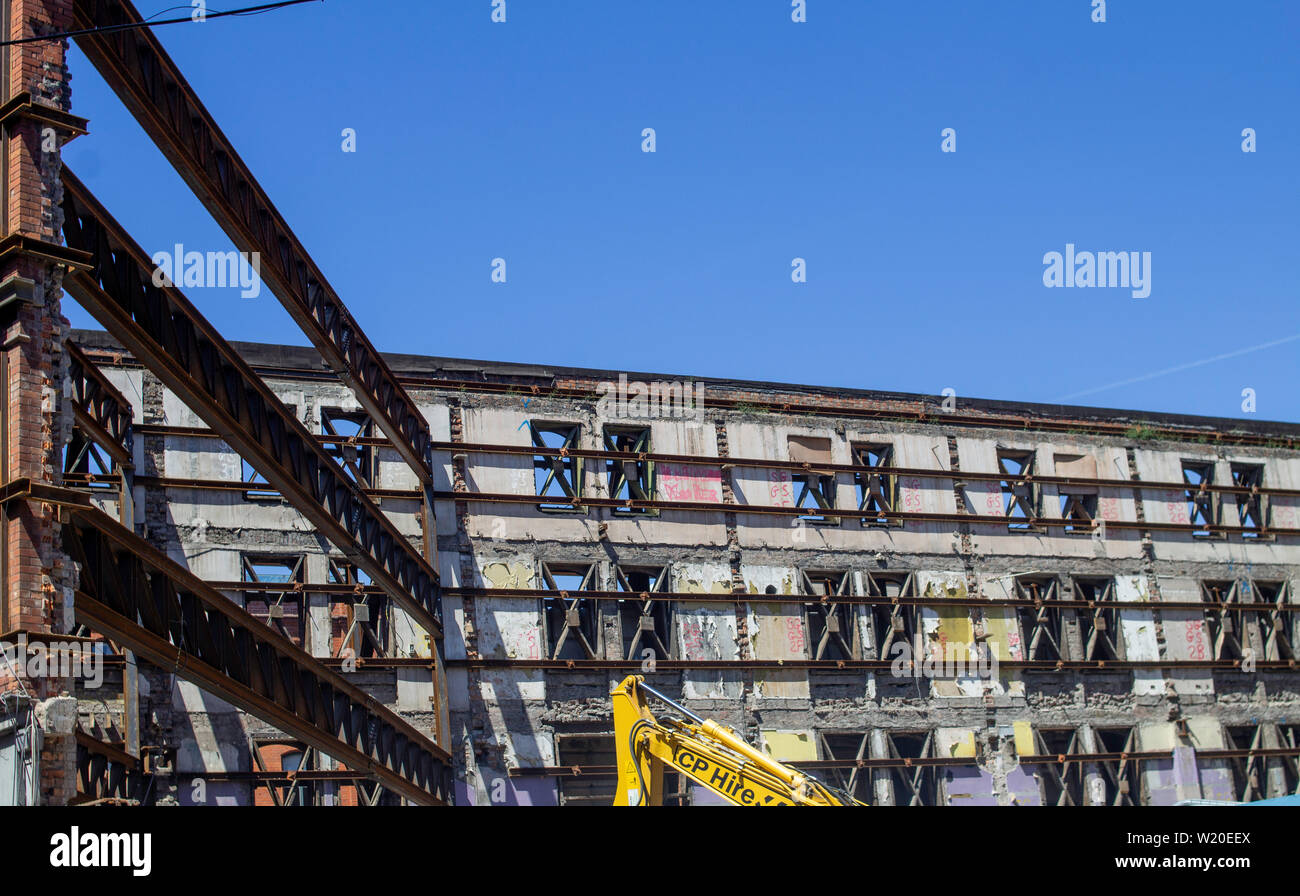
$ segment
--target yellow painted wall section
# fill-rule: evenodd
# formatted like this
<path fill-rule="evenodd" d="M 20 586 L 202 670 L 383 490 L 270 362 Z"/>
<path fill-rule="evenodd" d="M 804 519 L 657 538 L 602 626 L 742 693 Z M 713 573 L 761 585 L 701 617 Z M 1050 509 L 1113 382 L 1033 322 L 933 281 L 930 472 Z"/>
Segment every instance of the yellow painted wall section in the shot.
<path fill-rule="evenodd" d="M 1035 755 L 1037 751 L 1033 735 L 1033 729 L 1031 723 L 1027 721 L 1017 721 L 1013 723 L 1014 741 L 1016 753 L 1020 756 Z"/>
<path fill-rule="evenodd" d="M 947 746 L 947 756 L 955 758 L 973 758 L 977 755 L 974 731 L 963 731 Z"/>
<path fill-rule="evenodd" d="M 775 730 L 763 729 L 761 733 L 764 750 L 780 762 L 805 761 L 816 761 L 819 757 L 814 733 L 810 731 L 790 730 Z"/>
<path fill-rule="evenodd" d="M 973 638 L 972 625 L 967 608 L 959 606 L 946 606 L 940 605 L 933 608 L 938 617 L 938 624 L 935 635 L 927 646 L 938 659 L 948 655 L 948 644 L 970 645 Z"/>
<path fill-rule="evenodd" d="M 996 645 L 996 655 L 999 661 L 1018 660 L 1023 656 L 1018 622 L 1012 608 L 983 608 L 984 631 L 991 647 Z"/>

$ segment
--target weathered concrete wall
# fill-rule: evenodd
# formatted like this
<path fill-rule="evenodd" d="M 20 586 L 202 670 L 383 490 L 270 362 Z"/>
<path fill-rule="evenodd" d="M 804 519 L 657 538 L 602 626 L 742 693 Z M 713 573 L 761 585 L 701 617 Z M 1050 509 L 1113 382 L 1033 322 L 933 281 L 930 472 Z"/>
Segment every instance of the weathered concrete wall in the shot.
<path fill-rule="evenodd" d="M 1214 671 L 1177 666 L 1214 657 L 1203 611 L 1161 609 L 1159 602 L 1200 600 L 1201 580 L 1290 581 L 1292 603 L 1300 580 L 1300 546 L 1294 536 L 1258 539 L 1110 529 L 1103 537 L 982 522 L 912 521 L 883 527 L 854 518 L 792 526 L 792 516 L 676 510 L 634 514 L 602 508 L 550 513 L 530 504 L 436 501 L 440 573 L 447 588 L 541 589 L 543 564 L 595 566 L 594 588 L 618 590 L 617 568 L 663 572 L 669 592 L 737 595 L 734 603 L 675 601 L 665 655 L 652 660 L 766 661 L 767 668 L 670 671 L 641 666 L 640 654 L 617 669 L 542 669 L 526 664 L 550 658 L 541 597 L 446 596 L 444 654 L 459 803 L 549 805 L 575 799 L 575 778 L 518 772 L 613 762 L 608 690 L 636 670 L 697 712 L 723 721 L 787 760 L 840 758 L 855 737 L 871 758 L 889 758 L 928 737 L 927 756 L 970 760 L 927 770 L 926 792 L 950 804 L 1038 805 L 1054 792 L 1036 745 L 1035 732 L 1074 731 L 1081 752 L 1102 752 L 1111 732 L 1135 730 L 1136 749 L 1170 751 L 1170 758 L 1143 762 L 1128 791 L 1132 801 L 1159 804 L 1186 798 L 1230 798 L 1235 783 L 1229 761 L 1200 754 L 1226 747 L 1223 726 L 1293 724 L 1300 718 L 1300 673 Z M 601 451 L 604 426 L 650 426 L 653 452 L 711 458 L 791 460 L 790 439 L 828 440 L 831 464 L 850 464 L 854 444 L 891 444 L 898 468 L 995 473 L 999 448 L 1033 452 L 1038 475 L 1178 482 L 1183 459 L 1211 458 L 1224 484 L 1232 462 L 1263 463 L 1267 485 L 1300 488 L 1300 458 L 1282 449 L 1225 450 L 1200 445 L 945 425 L 942 417 L 890 427 L 843 417 L 711 409 L 705 419 L 601 418 L 593 401 L 550 397 L 524 405 L 520 397 L 425 385 L 413 390 L 437 441 L 528 446 L 528 421 L 578 424 L 581 447 Z M 237 580 L 241 554 L 305 554 L 308 582 L 323 582 L 330 546 L 285 502 L 228 492 L 168 487 L 165 506 L 141 486 L 137 518 L 155 540 L 206 580 Z M 806 604 L 780 600 L 804 594 L 804 573 L 849 574 L 846 596 L 873 595 L 870 576 L 909 575 L 923 606 L 914 611 L 916 662 L 961 658 L 966 670 L 876 671 L 775 665 L 811 660 L 818 649 Z M 1124 659 L 1169 661 L 1168 668 L 977 672 L 981 656 L 1005 663 L 1025 659 L 1027 633 L 1016 609 L 993 603 L 1011 597 L 1020 576 L 1054 578 L 1066 598 L 1076 577 L 1112 581 Z M 155 683 L 169 693 L 150 735 L 176 744 L 180 775 L 248 769 L 247 736 L 265 726 L 171 682 Z M 792 506 L 798 489 L 788 474 L 754 467 L 663 462 L 656 464 L 656 497 L 674 501 Z M 535 496 L 532 457 L 442 450 L 435 453 L 435 489 Z M 137 440 L 141 472 L 180 479 L 239 479 L 239 460 L 220 440 L 171 435 Z M 909 474 L 898 481 L 898 509 L 909 512 L 1003 514 L 1001 484 Z M 1111 522 L 1175 522 L 1186 496 L 1105 486 L 1096 489 L 1097 518 Z M 427 723 L 432 682 L 426 669 L 376 665 L 357 680 L 409 717 Z M 270 378 L 271 385 L 315 432 L 324 407 L 351 408 L 348 392 L 333 382 Z M 635 613 L 607 600 L 595 608 L 594 646 L 600 659 L 620 661 Z M 889 607 L 854 605 L 845 617 L 862 659 L 875 660 L 890 623 Z M 1080 802 L 1124 802 L 1103 763 L 1089 762 L 1077 777 Z M 165 391 L 136 414 L 141 421 L 196 427 L 200 421 Z M 909 801 L 895 771 L 863 771 L 864 795 L 885 804 Z M 413 490 L 416 481 L 393 451 L 379 450 L 377 486 Z M 309 606 L 305 647 L 327 655 L 330 605 L 318 600 Z M 421 536 L 416 500 L 385 497 L 381 506 L 415 544 Z M 393 622 L 397 654 L 427 656 L 429 646 L 400 613 Z M 1063 659 L 1079 659 L 1083 610 L 1061 611 Z M 144 396 L 151 386 L 138 370 L 109 367 L 108 374 L 127 396 Z M 604 460 L 583 462 L 583 495 L 608 495 Z M 853 475 L 835 474 L 835 507 L 857 508 Z M 1274 525 L 1292 526 L 1300 500 L 1280 497 L 1271 502 Z M 1060 518 L 1060 491 L 1046 482 L 1038 492 L 1044 518 Z M 1282 620 L 1292 644 L 1300 642 L 1294 613 Z M 565 751 L 572 738 L 587 738 L 581 758 Z M 608 758 L 590 752 L 591 737 L 609 746 Z M 1235 521 L 1235 504 L 1225 495 L 1222 518 Z M 954 604 L 970 598 L 988 600 L 988 607 Z"/>

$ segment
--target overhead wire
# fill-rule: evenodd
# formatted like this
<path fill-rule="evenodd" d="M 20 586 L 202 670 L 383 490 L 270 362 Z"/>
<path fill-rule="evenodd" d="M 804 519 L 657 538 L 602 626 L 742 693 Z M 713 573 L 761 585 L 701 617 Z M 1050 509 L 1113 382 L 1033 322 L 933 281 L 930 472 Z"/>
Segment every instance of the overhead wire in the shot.
<path fill-rule="evenodd" d="M 276 2 L 226 11 L 203 11 L 202 18 L 196 18 L 192 12 L 190 16 L 155 21 L 153 18 L 175 9 L 187 7 L 172 7 L 155 14 L 151 18 L 138 22 L 130 22 L 47 34 L 4 41 L 0 41 L 0 47 L 17 45 L 50 40 L 58 40 L 89 35 L 114 33 L 142 28 L 174 24 L 197 23 L 230 16 L 255 15 L 309 2 L 324 2 L 324 0 L 281 0 Z M 199 8 L 193 7 L 193 12 L 198 12 Z"/>

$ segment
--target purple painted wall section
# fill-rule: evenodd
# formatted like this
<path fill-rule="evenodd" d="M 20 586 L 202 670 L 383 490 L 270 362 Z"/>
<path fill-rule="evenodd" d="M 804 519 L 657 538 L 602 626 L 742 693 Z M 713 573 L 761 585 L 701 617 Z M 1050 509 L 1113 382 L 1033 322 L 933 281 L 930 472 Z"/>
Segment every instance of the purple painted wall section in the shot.
<path fill-rule="evenodd" d="M 948 806 L 997 806 L 991 775 L 981 769 L 970 767 L 945 769 L 946 790 L 948 797 Z"/>
<path fill-rule="evenodd" d="M 1147 760 L 1141 764 L 1141 773 L 1148 796 L 1148 804 L 1156 806 L 1173 805 L 1179 798 L 1173 760 Z M 1138 794 L 1131 794 L 1134 802 L 1138 802 Z"/>
<path fill-rule="evenodd" d="M 1234 791 L 1234 787 L 1231 770 L 1226 760 L 1198 759 L 1198 766 L 1201 794 L 1202 798 L 1212 800 L 1234 801 L 1238 799 L 1238 795 Z"/>
<path fill-rule="evenodd" d="M 499 805 L 514 806 L 558 806 L 558 792 L 556 783 L 553 779 L 539 778 L 506 778 L 502 801 Z M 475 802 L 473 795 L 464 781 L 456 781 L 455 797 L 457 806 L 474 806 Z M 489 794 L 491 791 L 491 782 L 489 782 Z"/>
<path fill-rule="evenodd" d="M 1189 747 L 1179 746 L 1173 749 L 1173 773 L 1177 799 L 1201 799 L 1200 781 L 1194 749 Z"/>
<path fill-rule="evenodd" d="M 1149 805 L 1158 806 L 1172 805 L 1180 800 L 1202 798 L 1200 778 L 1194 750 L 1186 745 L 1173 748 L 1172 760 L 1150 760 L 1142 763 L 1142 776 L 1145 786 Z"/>
<path fill-rule="evenodd" d="M 726 801 L 721 797 L 704 787 L 697 785 L 692 785 L 691 790 L 691 795 L 692 805 L 697 806 L 730 806 L 731 804 Z"/>
<path fill-rule="evenodd" d="M 1008 773 L 1006 781 L 1013 805 L 1024 806 L 1038 806 L 1042 805 L 1041 793 L 1038 780 L 1032 773 L 1032 768 L 1017 767 Z"/>

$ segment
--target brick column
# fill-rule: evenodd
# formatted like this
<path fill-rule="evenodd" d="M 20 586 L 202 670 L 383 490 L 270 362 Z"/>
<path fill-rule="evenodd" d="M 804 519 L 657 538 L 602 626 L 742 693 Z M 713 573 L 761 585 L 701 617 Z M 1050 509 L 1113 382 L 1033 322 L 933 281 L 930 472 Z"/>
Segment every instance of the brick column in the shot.
<path fill-rule="evenodd" d="M 51 262 L 41 245 L 55 247 L 60 243 L 61 219 L 60 144 L 67 135 L 29 110 L 19 109 L 0 122 L 0 162 L 4 167 L 6 186 L 0 254 L 0 370 L 4 381 L 3 478 L 59 484 L 62 449 L 71 428 L 71 410 L 62 395 L 67 366 L 63 345 L 67 325 L 60 313 L 62 267 Z M 68 631 L 75 571 L 61 550 L 59 527 L 53 506 L 18 499 L 3 509 L 3 629 L 7 632 L 25 631 L 32 639 Z M 68 729 L 69 713 L 48 711 L 47 699 L 74 692 L 70 678 L 28 677 L 22 668 L 17 682 L 6 667 L 0 671 L 0 692 L 25 692 L 43 725 L 38 794 L 41 803 L 64 804 L 75 794 L 75 740 Z M 3 97 L 6 102 L 27 93 L 32 105 L 67 113 L 70 94 L 65 60 L 66 40 L 54 39 L 0 48 L 0 75 L 4 76 Z M 0 0 L 1 32 L 10 40 L 70 30 L 72 23 L 72 0 Z M 57 727 L 48 720 L 62 719 Z"/>

